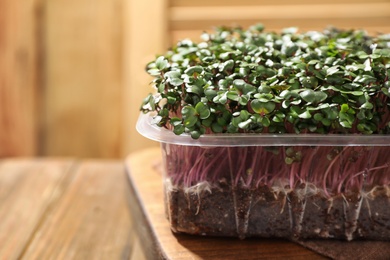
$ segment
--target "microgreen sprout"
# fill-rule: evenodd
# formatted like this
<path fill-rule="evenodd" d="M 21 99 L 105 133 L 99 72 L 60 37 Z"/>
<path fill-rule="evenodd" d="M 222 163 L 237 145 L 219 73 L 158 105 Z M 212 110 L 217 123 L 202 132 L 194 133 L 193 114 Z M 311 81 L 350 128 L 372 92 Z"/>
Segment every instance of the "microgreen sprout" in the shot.
<path fill-rule="evenodd" d="M 212 34 L 204 34 L 199 44 L 185 39 L 147 65 L 147 72 L 155 78 L 153 82 L 159 94 L 146 97 L 140 109 L 144 112 L 157 111 L 155 122 L 160 126 L 172 129 L 176 135 L 186 133 L 197 139 L 203 134 L 216 133 L 313 133 L 330 134 L 338 133 L 385 134 L 389 133 L 390 62 L 389 36 L 371 37 L 359 30 L 341 30 L 330 28 L 321 33 L 317 32 L 298 33 L 296 29 L 289 28 L 279 33 L 265 32 L 263 26 L 257 25 L 248 29 L 220 27 Z"/>
<path fill-rule="evenodd" d="M 184 40 L 179 42 L 163 55 L 159 56 L 147 65 L 147 72 L 154 77 L 153 83 L 158 94 L 151 94 L 144 99 L 141 109 L 143 113 L 155 112 L 153 123 L 173 131 L 176 135 L 189 134 L 194 140 L 205 134 L 243 133 L 264 134 L 270 133 L 321 134 L 390 134 L 390 128 L 390 39 L 389 35 L 369 36 L 363 31 L 330 28 L 320 32 L 299 33 L 295 28 L 287 28 L 280 33 L 266 32 L 261 24 L 246 29 L 238 28 L 220 27 L 213 33 L 203 33 L 201 43 Z M 288 186 L 292 189 L 302 184 L 314 184 L 327 196 L 390 183 L 390 167 L 383 147 L 343 147 L 339 146 L 309 147 L 223 147 L 206 149 L 201 147 L 188 148 L 173 144 L 167 159 L 171 160 L 169 174 L 175 184 L 189 187 L 201 181 L 217 182 L 225 178 L 235 185 L 254 187 L 261 185 L 272 185 L 283 180 L 288 180 Z M 235 175 L 230 178 L 228 173 L 234 171 Z"/>

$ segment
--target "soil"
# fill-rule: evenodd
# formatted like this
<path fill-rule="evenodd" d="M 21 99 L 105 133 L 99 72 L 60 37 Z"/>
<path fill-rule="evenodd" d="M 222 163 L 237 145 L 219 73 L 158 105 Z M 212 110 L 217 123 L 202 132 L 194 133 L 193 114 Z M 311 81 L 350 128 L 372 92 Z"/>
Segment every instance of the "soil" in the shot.
<path fill-rule="evenodd" d="M 365 239 L 376 240 L 390 240 L 390 213 L 389 208 L 390 204 L 389 187 L 378 187 L 366 193 L 358 193 L 342 194 L 329 198 L 320 193 L 307 193 L 302 195 L 302 190 L 287 191 L 263 186 L 253 189 L 242 186 L 233 187 L 226 182 L 221 181 L 216 185 L 201 184 L 197 187 L 187 188 L 173 187 L 167 184 L 165 198 L 167 216 L 174 232 L 185 233 L 197 235 L 238 237 L 242 239 L 249 237 L 263 237 L 298 238 L 302 239 L 311 238 L 338 239 L 347 240 Z"/>

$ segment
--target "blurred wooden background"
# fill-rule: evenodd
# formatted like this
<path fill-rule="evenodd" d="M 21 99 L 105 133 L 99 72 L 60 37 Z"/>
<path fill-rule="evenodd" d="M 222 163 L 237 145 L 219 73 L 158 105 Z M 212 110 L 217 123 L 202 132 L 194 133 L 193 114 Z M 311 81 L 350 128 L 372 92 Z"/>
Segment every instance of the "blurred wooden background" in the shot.
<path fill-rule="evenodd" d="M 334 0 L 320 1 L 298 0 L 292 2 L 287 0 L 243 0 L 239 1 L 231 0 L 110 0 L 0 0 L 0 156 L 66 156 L 112 158 L 122 158 L 129 153 L 156 144 L 136 134 L 135 127 L 139 106 L 143 97 L 153 90 L 149 84 L 151 80 L 144 71 L 145 64 L 178 40 L 185 38 L 199 39 L 200 33 L 217 25 L 240 25 L 245 27 L 262 21 L 267 30 L 278 30 L 285 27 L 297 26 L 302 31 L 323 29 L 329 25 L 346 28 L 362 28 L 373 34 L 377 32 L 390 33 L 390 0 Z"/>

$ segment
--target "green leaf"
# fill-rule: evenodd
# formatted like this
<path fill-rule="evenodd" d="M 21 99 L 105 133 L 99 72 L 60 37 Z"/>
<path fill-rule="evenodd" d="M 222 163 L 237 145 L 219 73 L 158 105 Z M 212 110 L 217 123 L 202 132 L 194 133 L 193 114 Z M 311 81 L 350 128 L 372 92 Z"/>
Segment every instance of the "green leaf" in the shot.
<path fill-rule="evenodd" d="M 372 70 L 371 63 L 370 59 L 367 59 L 364 63 L 364 71 L 371 71 Z"/>
<path fill-rule="evenodd" d="M 363 105 L 362 104 L 360 108 L 369 109 L 373 109 L 373 104 L 369 102 L 365 102 Z"/>
<path fill-rule="evenodd" d="M 212 131 L 215 133 L 219 133 L 223 132 L 223 127 L 219 124 L 216 122 L 214 122 L 211 126 Z"/>
<path fill-rule="evenodd" d="M 215 97 L 217 96 L 217 91 L 216 91 L 212 89 L 206 89 L 204 92 L 205 95 L 209 101 L 212 101 L 214 98 Z"/>
<path fill-rule="evenodd" d="M 209 106 L 207 106 L 201 102 L 199 102 L 195 107 L 195 109 L 199 115 L 200 119 L 205 119 L 209 117 L 211 113 L 209 108 L 207 107 Z"/>
<path fill-rule="evenodd" d="M 345 128 L 352 128 L 352 124 L 350 122 L 346 121 L 340 121 L 340 125 L 344 127 Z"/>
<path fill-rule="evenodd" d="M 289 157 L 286 157 L 285 159 L 285 163 L 288 165 L 292 164 L 294 161 L 294 159 Z"/>
<path fill-rule="evenodd" d="M 360 123 L 357 126 L 358 131 L 363 133 L 366 134 L 371 134 L 378 129 L 377 128 L 374 124 L 373 124 L 369 122 L 366 123 L 364 122 Z"/>
<path fill-rule="evenodd" d="M 186 84 L 186 91 L 189 93 L 193 93 L 198 95 L 201 96 L 203 92 L 203 88 L 199 87 L 200 86 Z"/>
<path fill-rule="evenodd" d="M 315 88 L 318 86 L 318 82 L 317 78 L 313 77 L 302 77 L 299 79 L 304 88 L 314 89 Z"/>
<path fill-rule="evenodd" d="M 280 97 L 287 100 L 288 99 L 292 96 L 292 92 L 288 90 L 283 90 L 279 95 Z"/>
<path fill-rule="evenodd" d="M 273 122 L 281 123 L 284 122 L 285 115 L 283 113 L 279 112 L 277 113 L 276 113 L 272 119 Z M 262 117 L 265 118 L 267 117 Z"/>
<path fill-rule="evenodd" d="M 197 113 L 197 112 L 194 107 L 190 106 L 184 106 L 181 111 L 182 115 L 186 117 L 191 117 L 196 115 Z"/>
<path fill-rule="evenodd" d="M 181 135 L 185 130 L 185 129 L 184 125 L 180 124 L 175 126 L 174 127 L 173 132 L 177 135 Z"/>
<path fill-rule="evenodd" d="M 249 97 L 246 95 L 241 95 L 238 100 L 239 104 L 245 106 L 246 106 L 250 98 L 251 97 Z"/>
<path fill-rule="evenodd" d="M 179 78 L 173 78 L 169 80 L 169 83 L 174 86 L 179 86 L 183 84 L 185 82 Z"/>
<path fill-rule="evenodd" d="M 147 74 L 150 74 L 152 76 L 157 76 L 161 74 L 160 70 L 158 69 L 150 69 L 146 71 L 149 73 Z"/>
<path fill-rule="evenodd" d="M 201 137 L 201 132 L 199 131 L 191 131 L 190 134 L 193 139 L 199 139 L 200 135 Z"/>
<path fill-rule="evenodd" d="M 247 83 L 243 80 L 241 79 L 237 79 L 233 81 L 233 86 L 238 89 L 243 89 L 246 84 Z"/>
<path fill-rule="evenodd" d="M 373 83 L 374 83 L 378 80 L 373 76 L 369 75 L 361 75 L 357 76 L 354 80 L 354 82 L 362 83 L 366 85 Z"/>
<path fill-rule="evenodd" d="M 339 117 L 339 121 L 342 126 L 346 128 L 352 128 L 353 123 L 355 119 L 356 118 L 352 115 L 348 113 L 342 112 L 340 110 Z"/>
<path fill-rule="evenodd" d="M 158 115 L 152 118 L 154 119 L 151 120 L 151 124 L 156 125 L 160 125 L 160 123 L 163 119 L 163 117 Z"/>
<path fill-rule="evenodd" d="M 156 66 L 156 67 L 159 71 L 163 70 L 168 67 L 168 60 L 166 60 L 164 56 L 161 56 L 157 58 L 155 62 Z"/>
<path fill-rule="evenodd" d="M 308 89 L 303 91 L 300 94 L 301 98 L 305 101 L 310 103 L 314 103 L 316 101 L 315 92 L 314 90 Z"/>
<path fill-rule="evenodd" d="M 254 112 L 258 113 L 263 115 L 271 113 L 275 108 L 275 103 L 271 102 L 261 102 L 260 100 L 256 99 L 252 101 L 250 105 Z"/>
<path fill-rule="evenodd" d="M 265 127 L 269 127 L 271 123 L 268 117 L 264 116 L 262 117 L 261 118 L 261 124 Z"/>
<path fill-rule="evenodd" d="M 218 117 L 217 119 L 217 123 L 222 126 L 226 126 L 227 124 L 227 120 L 223 117 Z"/>
<path fill-rule="evenodd" d="M 390 97 L 390 93 L 388 88 L 381 88 L 381 90 L 386 96 Z"/>
<path fill-rule="evenodd" d="M 311 89 L 308 89 L 303 91 L 299 94 L 303 100 L 309 103 L 318 103 L 323 101 L 327 98 L 327 94 L 325 92 L 319 91 L 315 91 Z"/>
<path fill-rule="evenodd" d="M 229 70 L 233 69 L 234 65 L 234 60 L 228 60 L 226 61 L 219 66 L 219 71 L 224 72 L 228 71 Z"/>
<path fill-rule="evenodd" d="M 250 113 L 249 112 L 245 110 L 241 110 L 239 114 L 239 116 L 243 121 L 248 119 L 250 117 Z"/>
<path fill-rule="evenodd" d="M 192 127 L 193 126 L 198 122 L 198 118 L 196 117 L 190 116 L 192 117 L 186 117 L 184 120 L 184 126 L 188 128 Z"/>
<path fill-rule="evenodd" d="M 327 83 L 335 85 L 342 85 L 345 81 L 343 77 L 344 76 L 338 75 L 330 75 L 325 78 L 325 79 Z"/>
<path fill-rule="evenodd" d="M 170 124 L 174 126 L 180 125 L 182 124 L 182 120 L 181 119 L 177 117 L 173 117 L 172 119 L 171 117 Z"/>
<path fill-rule="evenodd" d="M 248 120 L 239 123 L 238 126 L 239 128 L 243 129 L 247 129 L 250 125 L 252 122 L 252 120 L 250 119 L 246 119 Z"/>
<path fill-rule="evenodd" d="M 159 83 L 157 89 L 159 93 L 163 93 L 165 89 L 165 84 L 164 83 L 160 83 L 160 85 Z"/>
<path fill-rule="evenodd" d="M 332 122 L 331 121 L 331 120 L 327 118 L 323 118 L 321 121 L 321 123 L 325 126 L 330 126 Z"/>
<path fill-rule="evenodd" d="M 230 91 L 228 92 L 227 93 L 227 98 L 234 101 L 239 101 L 239 99 L 240 97 L 238 92 L 236 91 Z"/>
<path fill-rule="evenodd" d="M 341 110 L 339 110 L 343 113 L 346 113 L 349 109 L 349 105 L 347 104 L 342 104 L 341 106 Z"/>
<path fill-rule="evenodd" d="M 323 115 L 321 113 L 318 113 L 314 114 L 313 118 L 317 121 L 321 121 L 323 119 Z"/>
<path fill-rule="evenodd" d="M 294 55 L 299 48 L 297 45 L 294 45 L 290 46 L 286 48 L 285 49 L 284 54 L 288 57 L 290 57 Z"/>
<path fill-rule="evenodd" d="M 291 104 L 289 100 L 284 100 L 282 103 L 282 107 L 285 109 L 287 109 L 290 105 Z"/>
<path fill-rule="evenodd" d="M 273 95 L 268 93 L 269 94 L 263 93 L 258 93 L 253 96 L 259 100 L 259 101 L 264 102 L 268 102 L 273 99 L 274 96 Z"/>
<path fill-rule="evenodd" d="M 325 80 L 326 74 L 326 72 L 322 70 L 317 71 L 317 70 L 313 72 L 316 78 L 320 79 L 321 80 Z"/>
<path fill-rule="evenodd" d="M 169 71 L 165 73 L 164 76 L 168 81 L 171 85 L 175 86 L 179 86 L 185 82 L 179 77 L 181 77 L 181 73 L 178 71 Z"/>
<path fill-rule="evenodd" d="M 218 86 L 222 89 L 226 89 L 232 84 L 233 80 L 230 78 L 224 78 L 226 79 L 222 79 L 218 81 Z"/>
<path fill-rule="evenodd" d="M 188 68 L 183 72 L 189 76 L 191 76 L 195 73 L 199 74 L 203 72 L 203 67 L 201 66 L 193 66 Z"/>
<path fill-rule="evenodd" d="M 227 93 L 225 92 L 221 92 L 223 93 L 218 93 L 217 96 L 214 97 L 213 102 L 222 104 L 226 104 L 228 99 L 227 98 Z"/>
<path fill-rule="evenodd" d="M 312 117 L 310 112 L 306 110 L 307 111 L 305 111 L 302 113 L 298 115 L 298 117 L 304 119 L 308 119 Z"/>
<path fill-rule="evenodd" d="M 358 90 L 354 91 L 349 91 L 343 90 L 339 88 L 337 88 L 334 86 L 328 86 L 326 87 L 322 87 L 321 90 L 323 91 L 328 90 L 330 89 L 335 91 L 338 92 L 345 94 L 350 94 L 355 96 L 359 96 L 363 95 L 363 91 Z"/>
<path fill-rule="evenodd" d="M 331 67 L 326 70 L 326 76 L 332 75 L 338 72 L 339 72 L 339 66 L 337 65 L 332 67 Z"/>

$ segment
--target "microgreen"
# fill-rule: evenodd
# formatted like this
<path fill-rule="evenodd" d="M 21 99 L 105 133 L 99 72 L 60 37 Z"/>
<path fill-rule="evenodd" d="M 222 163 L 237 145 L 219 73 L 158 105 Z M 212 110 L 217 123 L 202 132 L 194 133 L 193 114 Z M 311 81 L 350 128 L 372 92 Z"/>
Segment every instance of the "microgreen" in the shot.
<path fill-rule="evenodd" d="M 372 37 L 359 30 L 341 30 L 332 28 L 319 32 L 298 33 L 296 28 L 284 29 L 282 33 L 266 32 L 260 23 L 247 29 L 222 27 L 216 29 L 214 33 L 202 35 L 203 42 L 197 43 L 187 40 L 180 41 L 168 51 L 148 64 L 147 72 L 154 77 L 153 83 L 157 90 L 157 95 L 150 95 L 144 99 L 141 109 L 145 113 L 153 111 L 157 112 L 154 121 L 158 126 L 169 128 L 176 134 L 188 133 L 194 138 L 211 133 L 344 133 L 385 134 L 389 133 L 390 115 L 389 111 L 390 37 L 383 35 Z"/>

